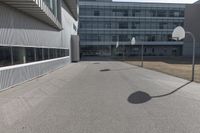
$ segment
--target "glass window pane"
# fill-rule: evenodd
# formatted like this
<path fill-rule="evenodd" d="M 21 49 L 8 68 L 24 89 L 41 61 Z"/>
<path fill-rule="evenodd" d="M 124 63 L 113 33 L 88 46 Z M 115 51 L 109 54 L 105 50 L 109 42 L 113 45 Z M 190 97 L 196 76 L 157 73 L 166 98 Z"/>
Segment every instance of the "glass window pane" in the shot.
<path fill-rule="evenodd" d="M 49 49 L 45 48 L 44 51 L 44 59 L 47 60 L 49 59 Z"/>
<path fill-rule="evenodd" d="M 36 61 L 40 61 L 43 60 L 43 49 L 41 48 L 36 48 Z"/>
<path fill-rule="evenodd" d="M 55 58 L 59 57 L 57 55 L 57 49 L 53 49 L 54 54 L 54 58 Z"/>
<path fill-rule="evenodd" d="M 65 56 L 69 56 L 69 49 L 65 49 Z"/>
<path fill-rule="evenodd" d="M 26 52 L 26 63 L 33 62 L 35 61 L 35 48 L 25 48 Z"/>
<path fill-rule="evenodd" d="M 0 67 L 7 66 L 11 65 L 11 48 L 9 47 L 0 46 Z"/>
<path fill-rule="evenodd" d="M 12 47 L 13 58 L 13 62 L 14 66 L 16 64 L 21 64 L 26 63 L 25 48 L 19 47 Z"/>
<path fill-rule="evenodd" d="M 54 53 L 53 49 L 49 49 L 49 55 L 50 59 L 53 59 L 54 57 Z"/>
<path fill-rule="evenodd" d="M 57 57 L 62 57 L 61 54 L 61 49 L 57 49 Z"/>
<path fill-rule="evenodd" d="M 56 49 L 49 49 L 50 57 L 50 59 L 56 58 L 57 56 L 57 55 L 56 51 L 57 53 Z"/>

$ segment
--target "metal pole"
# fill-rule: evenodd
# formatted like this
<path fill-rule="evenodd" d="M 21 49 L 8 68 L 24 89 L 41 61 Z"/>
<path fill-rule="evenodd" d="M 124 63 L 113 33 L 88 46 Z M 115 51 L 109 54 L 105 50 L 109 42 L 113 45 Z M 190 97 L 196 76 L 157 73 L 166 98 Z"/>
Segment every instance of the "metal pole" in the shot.
<path fill-rule="evenodd" d="M 141 44 L 141 67 L 143 67 L 144 56 L 144 52 L 143 54 L 144 50 L 144 46 L 145 45 Z"/>
<path fill-rule="evenodd" d="M 123 43 L 123 61 L 125 61 L 125 45 Z"/>
<path fill-rule="evenodd" d="M 11 58 L 11 64 L 14 65 L 14 61 L 13 52 L 13 47 L 10 48 Z"/>
<path fill-rule="evenodd" d="M 195 57 L 196 53 L 195 55 L 196 49 L 196 40 L 194 35 L 190 32 L 185 32 L 190 35 L 191 35 L 191 36 L 193 40 L 193 51 L 192 64 L 192 80 L 190 81 L 194 81 L 195 77 L 194 78 L 195 74 Z"/>

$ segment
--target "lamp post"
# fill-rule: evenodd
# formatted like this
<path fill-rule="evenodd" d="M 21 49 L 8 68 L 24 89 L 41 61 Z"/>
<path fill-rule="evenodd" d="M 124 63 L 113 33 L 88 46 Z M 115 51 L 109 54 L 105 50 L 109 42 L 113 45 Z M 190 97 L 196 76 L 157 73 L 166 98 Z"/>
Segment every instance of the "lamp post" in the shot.
<path fill-rule="evenodd" d="M 125 44 L 123 44 L 123 61 L 125 61 Z"/>
<path fill-rule="evenodd" d="M 141 67 L 143 67 L 143 66 L 144 62 L 143 64 L 144 60 L 144 46 L 145 45 L 141 44 Z M 134 36 L 131 41 L 131 45 L 136 45 L 136 40 Z"/>
<path fill-rule="evenodd" d="M 145 45 L 141 44 L 141 67 L 143 67 L 144 57 L 144 46 Z"/>
<path fill-rule="evenodd" d="M 194 81 L 195 69 L 195 57 L 196 45 L 196 41 L 195 37 L 193 33 L 187 31 L 186 33 L 184 29 L 184 28 L 180 26 L 179 26 L 175 28 L 172 34 L 172 38 L 175 40 L 180 40 L 184 39 L 186 34 L 188 34 L 192 37 L 193 43 L 193 49 L 192 64 L 192 80 L 190 81 Z"/>
<path fill-rule="evenodd" d="M 122 49 L 123 53 L 123 57 L 122 57 L 124 62 L 125 58 L 125 44 L 121 44 L 123 45 Z M 116 43 L 116 50 L 119 46 L 119 38 Z"/>

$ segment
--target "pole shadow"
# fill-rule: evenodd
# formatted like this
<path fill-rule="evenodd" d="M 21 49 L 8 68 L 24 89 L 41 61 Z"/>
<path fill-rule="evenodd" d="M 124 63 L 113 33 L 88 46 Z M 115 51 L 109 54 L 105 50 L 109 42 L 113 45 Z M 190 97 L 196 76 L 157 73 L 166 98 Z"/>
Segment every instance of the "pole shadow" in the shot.
<path fill-rule="evenodd" d="M 168 96 L 173 94 L 181 89 L 186 86 L 190 84 L 192 81 L 191 81 L 189 82 L 188 82 L 185 84 L 170 92 L 165 94 L 155 96 L 151 96 L 147 93 L 142 91 L 139 91 L 135 92 L 129 96 L 127 100 L 128 100 L 129 103 L 134 104 L 140 104 L 145 103 L 149 101 L 154 98 L 160 98 Z"/>

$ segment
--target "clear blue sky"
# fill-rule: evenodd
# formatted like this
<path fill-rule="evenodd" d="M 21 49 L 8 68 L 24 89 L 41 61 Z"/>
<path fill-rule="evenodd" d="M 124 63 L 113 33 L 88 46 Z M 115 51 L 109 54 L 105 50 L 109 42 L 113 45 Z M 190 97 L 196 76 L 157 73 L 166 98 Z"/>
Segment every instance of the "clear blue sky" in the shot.
<path fill-rule="evenodd" d="M 114 1 L 127 2 L 153 2 L 166 3 L 193 3 L 197 1 L 198 0 L 112 0 Z"/>

